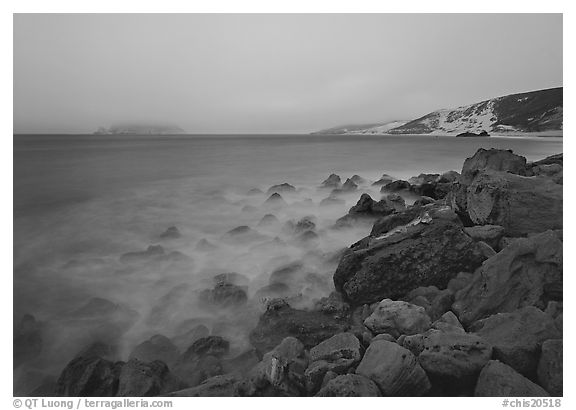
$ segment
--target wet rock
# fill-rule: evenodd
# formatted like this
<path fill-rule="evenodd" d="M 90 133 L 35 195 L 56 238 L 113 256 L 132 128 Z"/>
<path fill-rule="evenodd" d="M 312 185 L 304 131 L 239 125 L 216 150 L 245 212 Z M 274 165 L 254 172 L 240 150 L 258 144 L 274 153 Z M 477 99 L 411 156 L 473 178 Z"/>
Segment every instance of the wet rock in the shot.
<path fill-rule="evenodd" d="M 413 205 L 413 206 L 418 207 L 420 207 L 431 204 L 433 204 L 437 201 L 434 198 L 426 196 L 422 196 L 422 197 L 415 201 Z"/>
<path fill-rule="evenodd" d="M 38 357 L 42 349 L 42 336 L 41 332 L 42 326 L 33 315 L 25 314 L 17 325 L 14 330 L 13 343 L 13 366 L 15 368 L 27 361 L 29 361 Z"/>
<path fill-rule="evenodd" d="M 181 237 L 181 233 L 180 232 L 176 226 L 171 226 L 165 230 L 160 236 L 161 239 L 177 239 Z"/>
<path fill-rule="evenodd" d="M 348 374 L 346 375 L 341 375 L 331 379 L 326 384 L 316 395 L 318 397 L 380 397 L 381 395 L 379 388 L 372 380 L 357 374 Z"/>
<path fill-rule="evenodd" d="M 165 254 L 164 248 L 160 245 L 151 245 L 144 251 L 130 252 L 122 254 L 119 260 L 123 263 L 138 263 L 145 262 L 151 259 Z"/>
<path fill-rule="evenodd" d="M 549 396 L 547 392 L 539 386 L 515 371 L 514 369 L 496 360 L 492 360 L 482 369 L 475 389 L 474 396 L 479 397 L 544 397 Z"/>
<path fill-rule="evenodd" d="M 560 339 L 543 341 L 541 355 L 537 369 L 537 378 L 540 385 L 544 387 L 551 396 L 563 397 L 563 341 Z"/>
<path fill-rule="evenodd" d="M 254 299 L 258 301 L 265 301 L 274 299 L 279 298 L 285 298 L 291 296 L 293 293 L 292 289 L 285 283 L 279 282 L 264 286 L 256 291 L 254 295 Z"/>
<path fill-rule="evenodd" d="M 423 340 L 423 349 L 418 358 L 419 363 L 426 372 L 432 383 L 443 391 L 454 393 L 461 389 L 472 389 L 481 370 L 491 358 L 493 348 L 477 335 L 465 333 L 461 331 L 441 331 L 433 330 L 426 334 Z"/>
<path fill-rule="evenodd" d="M 477 248 L 475 243 L 463 230 L 455 214 L 448 207 L 433 206 L 420 209 L 416 213 L 413 209 L 406 211 L 408 215 L 418 215 L 404 225 L 386 233 L 375 235 L 373 230 L 371 235 L 351 247 L 342 257 L 334 275 L 334 283 L 337 290 L 345 294 L 347 298 L 355 304 L 370 303 L 386 298 L 397 299 L 419 286 L 428 286 L 433 285 L 444 289 L 450 280 L 462 271 L 473 271 L 483 262 L 484 258 Z"/>
<path fill-rule="evenodd" d="M 219 376 L 214 376 L 204 381 L 199 385 L 195 387 L 180 390 L 163 395 L 166 397 L 233 397 L 237 395 L 236 393 L 237 385 L 239 381 L 236 375 L 221 375 Z"/>
<path fill-rule="evenodd" d="M 187 386 L 192 387 L 196 386 L 211 377 L 223 374 L 223 367 L 221 358 L 229 352 L 229 342 L 218 336 L 210 336 L 198 340 L 182 355 L 174 366 L 174 374 L 182 380 Z"/>
<path fill-rule="evenodd" d="M 244 289 L 236 285 L 224 282 L 220 282 L 215 285 L 213 289 L 208 289 L 201 292 L 199 296 L 199 301 L 205 305 L 226 308 L 242 306 L 247 303 L 247 295 Z"/>
<path fill-rule="evenodd" d="M 296 192 L 296 188 L 293 186 L 287 183 L 281 183 L 283 184 L 274 185 L 270 187 L 267 191 L 267 194 L 282 193 L 292 193 Z"/>
<path fill-rule="evenodd" d="M 430 318 L 426 313 L 424 308 L 402 301 L 393 301 L 389 299 L 384 299 L 378 305 L 374 311 L 364 322 L 365 326 L 369 328 L 374 334 L 387 333 L 396 338 L 403 334 L 410 335 L 424 332 L 430 328 L 431 324 Z"/>
<path fill-rule="evenodd" d="M 456 294 L 456 300 L 453 305 L 453 309 L 463 324 L 468 325 L 474 321 L 495 313 L 510 312 L 525 306 L 535 306 L 544 310 L 549 300 L 562 300 L 562 264 L 563 256 L 562 243 L 554 232 L 548 231 L 531 237 L 519 239 L 485 262 L 475 273 L 470 284 Z"/>
<path fill-rule="evenodd" d="M 476 226 L 464 228 L 464 231 L 476 241 L 481 241 L 485 242 L 493 248 L 495 249 L 498 248 L 500 241 L 504 234 L 505 229 L 501 226 L 495 225 L 484 225 L 482 226 Z"/>
<path fill-rule="evenodd" d="M 331 174 L 327 179 L 322 182 L 321 186 L 324 188 L 328 188 L 337 189 L 341 187 L 341 177 L 335 174 Z"/>
<path fill-rule="evenodd" d="M 113 397 L 117 395 L 119 380 L 119 376 L 123 363 L 121 362 L 116 363 L 97 357 L 78 357 L 69 362 L 60 375 L 57 382 L 56 391 L 56 396 L 89 397 Z"/>
<path fill-rule="evenodd" d="M 173 391 L 179 390 L 182 386 L 181 382 L 171 373 L 167 365 L 160 361 L 155 361 L 148 363 L 132 358 L 122 367 L 119 377 L 117 397 L 148 397 L 155 396 Z"/>
<path fill-rule="evenodd" d="M 419 365 L 415 356 L 408 350 L 395 343 L 379 340 L 370 344 L 362 360 L 356 370 L 356 374 L 364 376 L 374 381 L 378 386 L 384 396 L 422 396 L 426 394 L 430 388 L 430 383 L 424 371 Z"/>
<path fill-rule="evenodd" d="M 250 349 L 234 357 L 229 359 L 225 359 L 222 361 L 223 367 L 223 371 L 225 374 L 234 373 L 240 376 L 244 376 L 246 374 L 251 370 L 260 362 L 260 358 L 257 353 L 256 349 Z"/>
<path fill-rule="evenodd" d="M 380 186 L 385 185 L 389 183 L 394 181 L 396 179 L 391 176 L 387 174 L 383 174 L 381 178 L 377 181 L 372 184 L 374 186 Z"/>
<path fill-rule="evenodd" d="M 304 267 L 303 262 L 296 261 L 280 267 L 272 272 L 269 279 L 269 284 L 282 283 L 289 284 L 294 282 L 300 279 L 299 277 L 303 273 Z"/>
<path fill-rule="evenodd" d="M 350 314 L 350 305 L 345 301 L 340 293 L 336 292 L 331 292 L 328 297 L 324 297 L 317 301 L 315 304 L 314 310 L 318 311 L 338 317 L 347 318 Z"/>
<path fill-rule="evenodd" d="M 304 346 L 299 340 L 293 337 L 286 337 L 272 350 L 265 354 L 262 361 L 251 371 L 246 380 L 239 385 L 238 391 L 241 396 L 300 396 L 305 394 L 306 390 L 304 373 L 308 363 Z"/>
<path fill-rule="evenodd" d="M 249 285 L 250 279 L 246 276 L 242 274 L 234 272 L 226 272 L 224 273 L 218 274 L 213 277 L 213 281 L 214 285 L 228 284 L 240 286 L 241 287 Z"/>
<path fill-rule="evenodd" d="M 342 318 L 337 315 L 333 315 L 323 312 L 294 309 L 284 301 L 280 300 L 274 300 L 269 303 L 266 311 L 260 318 L 256 327 L 250 334 L 250 342 L 258 351 L 264 353 L 271 350 L 276 346 L 286 337 L 292 336 L 297 338 L 308 348 L 315 346 L 321 342 L 338 333 L 344 332 L 348 329 L 347 318 Z"/>
<path fill-rule="evenodd" d="M 406 181 L 402 180 L 397 180 L 382 186 L 381 188 L 381 192 L 396 192 L 408 190 L 410 189 L 410 183 Z"/>
<path fill-rule="evenodd" d="M 521 175 L 526 175 L 526 158 L 514 154 L 512 150 L 486 149 L 481 148 L 471 157 L 466 159 L 463 165 L 460 181 L 460 183 L 470 185 L 476 176 L 485 171 L 497 171 Z"/>
<path fill-rule="evenodd" d="M 287 204 L 283 198 L 279 193 L 273 193 L 273 194 L 269 196 L 267 200 L 264 203 L 264 205 L 271 206 L 283 206 L 287 205 Z"/>
<path fill-rule="evenodd" d="M 262 217 L 262 219 L 258 222 L 257 226 L 260 227 L 267 227 L 276 225 L 280 223 L 280 222 L 276 216 L 272 214 L 267 214 Z"/>
<path fill-rule="evenodd" d="M 180 333 L 171 340 L 176 347 L 181 350 L 184 350 L 191 346 L 194 342 L 202 338 L 208 337 L 210 334 L 210 330 L 204 325 L 200 324 L 195 326 Z"/>
<path fill-rule="evenodd" d="M 353 182 L 358 185 L 366 184 L 367 182 L 368 181 L 364 178 L 356 174 L 349 179 Z"/>
<path fill-rule="evenodd" d="M 228 341 L 219 336 L 211 336 L 202 338 L 193 343 L 187 351 L 183 354 L 182 358 L 185 360 L 190 360 L 199 357 L 210 355 L 216 357 L 221 357 L 225 355 L 229 352 L 229 347 L 230 345 Z"/>
<path fill-rule="evenodd" d="M 498 360 L 510 366 L 520 373 L 531 378 L 535 377 L 537 366 L 542 344 L 547 340 L 561 338 L 560 332 L 556 327 L 552 318 L 540 310 L 532 306 L 528 306 L 509 313 L 500 313 L 474 323 L 469 330 L 474 332 L 493 346 L 493 358 Z"/>
<path fill-rule="evenodd" d="M 163 362 L 170 366 L 178 359 L 180 353 L 177 347 L 166 337 L 162 335 L 155 335 L 148 340 L 136 346 L 129 355 L 129 359 L 136 359 L 143 362 L 152 362 L 158 360 Z"/>

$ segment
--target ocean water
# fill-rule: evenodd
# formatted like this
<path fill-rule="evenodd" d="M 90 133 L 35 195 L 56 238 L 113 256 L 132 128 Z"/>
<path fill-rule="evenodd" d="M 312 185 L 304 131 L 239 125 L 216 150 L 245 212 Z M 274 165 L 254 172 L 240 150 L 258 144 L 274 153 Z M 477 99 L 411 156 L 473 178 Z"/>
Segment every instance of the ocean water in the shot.
<path fill-rule="evenodd" d="M 415 136 L 319 136 L 297 135 L 267 136 L 156 136 L 14 135 L 14 319 L 28 312 L 45 323 L 58 323 L 59 332 L 46 342 L 43 354 L 51 356 L 35 364 L 55 372 L 92 337 L 81 327 L 63 324 L 62 319 L 94 297 L 105 298 L 138 312 L 138 320 L 122 332 L 119 343 L 122 357 L 136 344 L 159 332 L 170 337 L 178 335 L 183 323 L 204 323 L 212 332 L 231 338 L 234 352 L 248 349 L 247 333 L 255 324 L 262 309 L 256 291 L 269 284 L 270 272 L 294 262 L 302 263 L 301 271 L 315 275 L 316 281 L 301 279 L 298 303 L 305 307 L 332 290 L 331 277 L 337 263 L 330 257 L 370 232 L 370 225 L 341 230 L 330 229 L 336 219 L 344 215 L 364 191 L 379 199 L 379 189 L 370 185 L 384 173 L 403 179 L 423 173 L 461 170 L 464 159 L 473 155 L 479 147 L 510 149 L 531 161 L 562 152 L 562 138 L 466 138 Z M 206 310 L 198 303 L 198 292 L 211 286 L 210 277 L 222 272 L 237 272 L 247 277 L 248 307 L 231 311 Z M 331 172 L 340 175 L 343 181 L 356 173 L 367 180 L 356 193 L 340 197 L 344 202 L 330 206 L 318 205 L 331 192 L 317 188 Z M 126 264 L 119 257 L 126 252 L 140 251 L 160 243 L 167 253 L 178 251 L 175 257 L 152 263 Z M 319 238 L 309 243 L 300 243 L 287 224 L 307 216 L 314 220 Z M 274 207 L 264 205 L 270 185 L 287 182 L 298 188 L 296 192 L 281 194 L 287 204 Z M 236 241 L 225 236 L 227 231 L 245 224 L 262 234 L 255 239 Z M 159 237 L 169 226 L 177 226 L 183 237 L 166 241 Z M 274 226 L 258 226 L 264 214 L 274 214 L 280 222 Z M 204 238 L 218 247 L 211 251 L 197 250 L 197 243 Z M 262 190 L 262 194 L 246 195 L 253 187 Z M 184 292 L 184 297 L 172 298 L 176 291 Z"/>

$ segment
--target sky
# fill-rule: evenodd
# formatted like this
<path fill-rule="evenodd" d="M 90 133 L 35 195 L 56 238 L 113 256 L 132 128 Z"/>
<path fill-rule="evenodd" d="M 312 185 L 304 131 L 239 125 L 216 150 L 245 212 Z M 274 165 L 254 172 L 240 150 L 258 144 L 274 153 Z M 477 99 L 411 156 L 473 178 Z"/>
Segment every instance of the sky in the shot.
<path fill-rule="evenodd" d="M 562 14 L 51 14 L 14 14 L 14 133 L 91 133 L 99 127 L 126 123 L 176 125 L 191 133 L 304 133 L 346 124 L 381 123 L 393 120 L 411 120 L 438 109 L 456 107 L 512 93 L 562 86 Z"/>

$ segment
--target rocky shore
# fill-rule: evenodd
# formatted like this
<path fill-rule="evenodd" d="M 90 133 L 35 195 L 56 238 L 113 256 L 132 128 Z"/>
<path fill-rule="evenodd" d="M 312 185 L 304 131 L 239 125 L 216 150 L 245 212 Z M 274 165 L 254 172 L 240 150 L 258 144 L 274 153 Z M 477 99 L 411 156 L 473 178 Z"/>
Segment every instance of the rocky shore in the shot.
<path fill-rule="evenodd" d="M 239 273 L 223 272 L 208 277 L 202 290 L 179 285 L 165 295 L 145 317 L 126 306 L 96 297 L 66 317 L 65 322 L 86 337 L 87 344 L 57 373 L 29 370 L 42 356 L 48 338 L 63 325 L 40 321 L 31 314 L 23 317 L 14 330 L 14 370 L 23 381 L 14 394 L 36 396 L 425 396 L 563 396 L 562 370 L 563 342 L 563 279 L 562 212 L 563 154 L 559 154 L 531 163 L 511 151 L 481 149 L 465 160 L 461 172 L 421 174 L 405 182 L 386 175 L 369 186 L 378 188 L 383 196 L 377 201 L 361 190 L 370 182 L 357 175 L 342 181 L 340 176 L 332 174 L 317 188 L 328 195 L 319 206 L 338 204 L 342 195 L 357 195 L 358 203 L 334 222 L 332 231 L 362 224 L 371 226 L 370 234 L 343 250 L 325 255 L 311 250 L 306 256 L 330 275 L 309 271 L 301 261 L 290 261 L 270 272 L 268 283 L 253 294 L 247 291 L 251 279 Z M 244 243 L 260 251 L 292 244 L 309 249 L 322 233 L 312 216 L 288 222 L 281 227 L 284 237 L 269 237 L 261 232 L 264 227 L 281 224 L 274 213 L 297 188 L 285 182 L 264 191 L 252 190 L 247 196 L 262 195 L 266 214 L 256 226 L 239 226 L 221 236 L 222 243 Z M 118 346 L 121 335 L 138 321 L 153 325 L 170 320 L 171 311 L 187 309 L 196 316 L 179 324 L 174 335 L 156 334 L 132 347 L 128 355 L 122 354 Z M 135 270 L 139 264 L 189 264 L 188 257 L 177 251 L 167 252 L 162 245 L 153 245 L 145 250 L 126 253 L 118 259 Z M 226 336 L 249 324 L 248 346 L 238 351 Z M 174 225 L 161 234 L 162 240 L 178 240 L 182 234 Z M 198 252 L 212 252 L 220 245 L 204 239 L 197 243 Z M 208 328 L 201 315 L 218 313 L 220 322 Z"/>

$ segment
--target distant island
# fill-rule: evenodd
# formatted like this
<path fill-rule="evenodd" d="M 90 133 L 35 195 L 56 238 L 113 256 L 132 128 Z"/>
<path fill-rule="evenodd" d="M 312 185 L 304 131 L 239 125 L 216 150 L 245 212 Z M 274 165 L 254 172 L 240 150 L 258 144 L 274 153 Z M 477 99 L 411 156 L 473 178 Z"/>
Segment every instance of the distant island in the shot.
<path fill-rule="evenodd" d="M 397 121 L 374 124 L 334 127 L 316 132 L 312 134 L 336 134 L 369 135 L 374 134 L 391 135 L 423 134 L 432 135 L 451 135 L 465 137 L 487 137 L 488 132 L 493 135 L 517 135 L 529 133 L 546 133 L 557 136 L 562 136 L 563 124 L 563 87 L 554 88 L 498 97 L 458 108 L 437 110 L 421 117 L 410 121 Z"/>
<path fill-rule="evenodd" d="M 160 125 L 124 124 L 122 125 L 115 125 L 108 128 L 100 127 L 92 134 L 99 135 L 161 135 L 182 134 L 186 132 L 183 129 L 177 126 L 171 125 Z"/>

